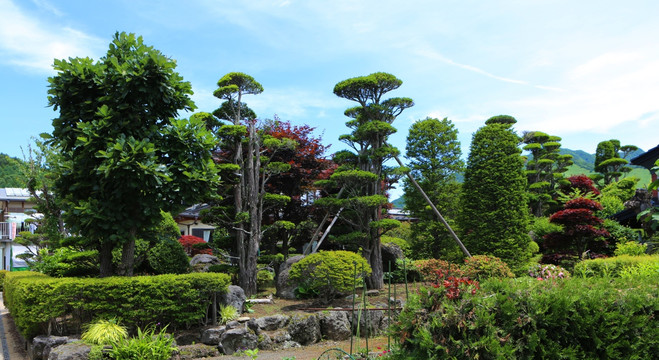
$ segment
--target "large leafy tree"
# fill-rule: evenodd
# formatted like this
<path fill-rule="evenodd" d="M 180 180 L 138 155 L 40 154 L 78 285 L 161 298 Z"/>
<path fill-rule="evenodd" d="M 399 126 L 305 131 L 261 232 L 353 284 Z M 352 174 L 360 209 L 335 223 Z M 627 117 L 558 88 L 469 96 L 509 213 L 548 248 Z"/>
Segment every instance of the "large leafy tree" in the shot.
<path fill-rule="evenodd" d="M 595 179 L 597 181 L 602 180 L 604 185 L 607 185 L 614 181 L 618 181 L 623 174 L 631 171 L 631 168 L 627 166 L 629 163 L 628 156 L 638 149 L 638 147 L 631 145 L 627 145 L 621 146 L 620 140 L 612 139 L 611 140 L 603 141 L 599 143 L 596 150 L 594 167 L 596 172 L 598 173 Z"/>
<path fill-rule="evenodd" d="M 380 236 L 390 229 L 398 225 L 397 221 L 384 218 L 383 210 L 388 201 L 386 195 L 388 170 L 384 165 L 385 161 L 398 153 L 397 149 L 387 144 L 387 137 L 397 131 L 391 124 L 402 111 L 414 105 L 412 99 L 394 97 L 385 100 L 381 98 L 387 93 L 401 86 L 402 81 L 388 73 L 379 72 L 368 75 L 352 78 L 337 83 L 334 88 L 334 95 L 356 102 L 357 106 L 347 109 L 344 114 L 352 119 L 345 123 L 352 133 L 340 136 L 340 140 L 349 146 L 351 150 L 341 151 L 335 154 L 334 160 L 340 165 L 330 179 L 336 184 L 344 189 L 346 195 L 341 199 L 324 198 L 318 201 L 332 207 L 346 209 L 341 218 L 353 229 L 347 236 L 351 241 L 359 244 L 365 257 L 372 269 L 372 273 L 365 279 L 369 288 L 380 289 L 383 285 L 383 271 Z"/>
<path fill-rule="evenodd" d="M 190 97 L 191 87 L 175 70 L 176 63 L 133 34 L 116 33 L 106 54 L 98 62 L 88 58 L 71 58 L 67 60 L 56 60 L 54 66 L 57 74 L 49 79 L 49 104 L 60 113 L 53 121 L 52 144 L 61 150 L 61 157 L 57 167 L 60 174 L 54 188 L 61 198 L 66 223 L 70 230 L 90 240 L 99 251 L 101 276 L 112 275 L 112 250 L 118 246 L 122 248 L 121 274 L 132 275 L 135 256 L 135 240 L 159 223 L 161 210 L 173 210 L 180 206 L 198 201 L 218 178 L 209 152 L 215 145 L 216 140 L 199 119 L 174 120 L 180 110 L 191 110 L 195 107 Z"/>
<path fill-rule="evenodd" d="M 572 164 L 572 155 L 561 155 L 559 151 L 561 138 L 557 136 L 552 136 L 539 131 L 526 132 L 523 136 L 524 150 L 529 152 L 530 155 L 526 163 L 526 172 L 528 184 L 529 197 L 529 201 L 531 212 L 535 217 L 542 217 L 548 205 L 554 204 L 555 191 L 558 183 L 563 177 L 563 173 L 567 171 L 568 167 Z"/>
<path fill-rule="evenodd" d="M 457 139 L 458 131 L 452 122 L 446 118 L 441 120 L 433 118 L 427 118 L 414 123 L 410 129 L 407 137 L 406 154 L 411 174 L 438 209 L 450 221 L 456 217 L 459 204 L 459 190 L 460 186 L 457 181 L 457 177 L 464 169 L 460 144 Z M 447 258 L 460 257 L 460 250 L 457 246 L 444 226 L 436 221 L 435 216 L 422 196 L 408 179 L 404 184 L 404 196 L 406 207 L 419 221 L 412 225 L 412 248 L 415 255 L 420 258 Z"/>
<path fill-rule="evenodd" d="M 5 154 L 0 153 L 0 187 L 19 188 L 25 187 L 26 183 L 22 174 L 24 170 L 22 170 L 25 165 L 20 159 L 11 157 Z"/>
<path fill-rule="evenodd" d="M 488 119 L 485 126 L 480 128 L 473 136 L 462 191 L 462 211 L 458 219 L 459 228 L 463 234 L 461 238 L 472 254 L 487 254 L 496 256 L 507 262 L 513 269 L 523 265 L 527 259 L 530 240 L 528 233 L 528 214 L 526 194 L 527 183 L 523 168 L 523 161 L 518 145 L 521 139 L 514 132 L 512 126 L 516 121 L 512 116 L 500 115 Z"/>

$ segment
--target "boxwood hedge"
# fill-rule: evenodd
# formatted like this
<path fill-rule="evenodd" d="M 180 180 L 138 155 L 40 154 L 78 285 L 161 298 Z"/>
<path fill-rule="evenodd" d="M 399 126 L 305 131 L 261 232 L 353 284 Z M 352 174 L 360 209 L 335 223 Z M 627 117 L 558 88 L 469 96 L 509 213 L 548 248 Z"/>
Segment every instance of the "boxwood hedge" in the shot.
<path fill-rule="evenodd" d="M 225 292 L 230 282 L 229 276 L 225 274 L 209 273 L 197 273 L 177 275 L 95 278 L 54 278 L 35 272 L 7 273 L 5 280 L 4 303 L 9 310 L 20 332 L 27 338 L 40 334 L 55 332 L 64 333 L 78 333 L 82 324 L 98 318 L 119 318 L 123 324 L 132 329 L 149 325 L 170 325 L 169 329 L 196 324 L 205 319 L 213 292 Z"/>

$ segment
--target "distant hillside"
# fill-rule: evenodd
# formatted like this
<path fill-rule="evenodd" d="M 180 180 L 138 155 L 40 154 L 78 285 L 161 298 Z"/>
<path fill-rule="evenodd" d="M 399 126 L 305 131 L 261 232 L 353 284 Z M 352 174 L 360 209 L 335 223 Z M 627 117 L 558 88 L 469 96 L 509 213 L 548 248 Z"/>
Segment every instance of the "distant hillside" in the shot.
<path fill-rule="evenodd" d="M 585 169 L 590 172 L 594 171 L 595 155 L 593 154 L 589 154 L 584 151 L 580 150 L 574 150 L 562 148 L 561 147 L 560 152 L 561 155 L 572 155 L 573 157 L 574 166 L 581 167 L 579 168 Z"/>
<path fill-rule="evenodd" d="M 26 186 L 26 184 L 22 175 L 21 167 L 23 163 L 23 161 L 17 158 L 10 157 L 6 154 L 0 153 L 0 188 L 5 188 L 9 187 L 22 188 Z"/>
<path fill-rule="evenodd" d="M 405 204 L 404 198 L 402 196 L 397 199 L 393 200 L 392 203 L 394 208 L 404 208 Z"/>
<path fill-rule="evenodd" d="M 568 170 L 565 174 L 566 177 L 577 175 L 589 175 L 594 174 L 594 170 L 595 154 L 589 154 L 582 150 L 560 149 L 560 154 L 568 154 L 572 155 L 574 164 L 568 168 Z M 628 177 L 636 177 L 640 179 L 637 185 L 637 188 L 646 188 L 651 181 L 651 176 L 648 170 L 642 167 L 632 166 L 632 171 L 625 176 Z M 632 153 L 628 158 L 628 160 L 633 158 L 643 153 L 645 153 L 640 149 Z"/>

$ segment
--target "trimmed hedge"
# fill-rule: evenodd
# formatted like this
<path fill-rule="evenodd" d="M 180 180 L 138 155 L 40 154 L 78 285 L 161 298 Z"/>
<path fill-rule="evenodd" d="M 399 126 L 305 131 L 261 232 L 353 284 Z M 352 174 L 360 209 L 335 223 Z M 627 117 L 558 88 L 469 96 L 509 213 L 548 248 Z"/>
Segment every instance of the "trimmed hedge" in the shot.
<path fill-rule="evenodd" d="M 170 275 L 98 278 L 52 278 L 42 274 L 33 272 L 18 272 L 6 274 L 4 301 L 20 331 L 27 339 L 39 334 L 46 334 L 53 324 L 63 329 L 63 333 L 79 332 L 81 325 L 97 318 L 120 318 L 122 323 L 132 330 L 151 324 L 170 325 L 170 329 L 182 326 L 187 326 L 204 321 L 213 292 L 225 292 L 230 282 L 229 275 L 213 273 L 196 273 L 180 275 Z"/>
<path fill-rule="evenodd" d="M 3 289 L 5 277 L 6 274 L 10 272 L 6 270 L 0 270 L 0 291 L 3 291 Z"/>
<path fill-rule="evenodd" d="M 659 276 L 655 275 L 651 279 L 619 278 L 610 279 L 592 278 L 575 278 L 558 281 L 539 281 L 531 278 L 509 279 L 493 279 L 485 281 L 475 295 L 465 293 L 463 298 L 454 301 L 438 295 L 442 288 L 423 288 L 418 295 L 411 298 L 392 329 L 400 342 L 400 348 L 394 352 L 392 359 L 646 359 L 654 358 L 659 351 Z"/>
<path fill-rule="evenodd" d="M 644 255 L 638 256 L 622 255 L 614 257 L 594 259 L 590 260 L 585 260 L 576 264 L 573 273 L 575 276 L 590 277 L 619 277 L 630 270 L 642 268 L 646 271 L 651 271 L 659 275 L 659 255 Z"/>

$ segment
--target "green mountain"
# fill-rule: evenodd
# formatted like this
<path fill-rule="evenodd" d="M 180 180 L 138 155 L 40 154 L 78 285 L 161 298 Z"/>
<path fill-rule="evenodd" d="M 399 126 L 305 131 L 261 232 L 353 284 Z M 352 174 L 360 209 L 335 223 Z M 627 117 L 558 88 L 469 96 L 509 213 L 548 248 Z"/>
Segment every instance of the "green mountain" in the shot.
<path fill-rule="evenodd" d="M 10 157 L 6 154 L 0 153 L 0 188 L 10 188 L 8 187 L 22 188 L 26 186 L 24 178 L 22 174 L 21 168 L 24 164 L 24 162 L 17 158 Z"/>
<path fill-rule="evenodd" d="M 574 164 L 570 166 L 565 174 L 565 177 L 569 177 L 575 175 L 584 175 L 588 176 L 594 173 L 595 154 L 589 154 L 582 150 L 560 149 L 560 153 L 572 155 Z M 637 183 L 637 188 L 646 188 L 651 181 L 651 175 L 649 171 L 642 167 L 632 166 L 632 171 L 624 176 L 627 177 L 636 177 L 641 180 Z M 643 150 L 639 149 L 631 154 L 627 159 L 631 159 L 643 153 Z"/>

